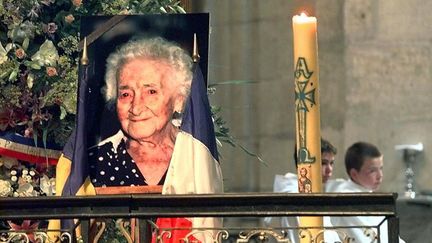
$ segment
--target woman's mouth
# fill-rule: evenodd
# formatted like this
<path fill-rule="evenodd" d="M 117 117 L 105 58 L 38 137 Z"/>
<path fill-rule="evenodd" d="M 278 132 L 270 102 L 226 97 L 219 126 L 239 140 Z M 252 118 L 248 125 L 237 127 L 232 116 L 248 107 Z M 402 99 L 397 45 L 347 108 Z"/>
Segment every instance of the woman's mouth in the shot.
<path fill-rule="evenodd" d="M 140 122 L 145 121 L 151 118 L 131 118 L 133 119 L 128 119 L 132 122 Z"/>

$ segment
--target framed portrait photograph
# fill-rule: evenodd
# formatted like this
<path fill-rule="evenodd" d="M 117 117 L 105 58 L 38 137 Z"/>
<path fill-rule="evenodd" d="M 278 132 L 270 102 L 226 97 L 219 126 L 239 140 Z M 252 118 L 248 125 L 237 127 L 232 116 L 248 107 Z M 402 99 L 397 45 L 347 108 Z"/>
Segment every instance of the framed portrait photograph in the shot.
<path fill-rule="evenodd" d="M 84 99 L 85 115 L 78 114 L 78 126 L 85 126 L 88 172 L 89 178 L 94 187 L 105 194 L 124 193 L 121 189 L 113 189 L 119 187 L 138 187 L 142 186 L 162 188 L 166 179 L 171 160 L 177 146 L 176 141 L 181 125 L 183 112 L 189 99 L 192 81 L 196 76 L 195 70 L 200 69 L 200 82 L 204 81 L 205 88 L 207 78 L 209 25 L 209 14 L 174 14 L 170 15 L 100 16 L 83 17 L 81 25 L 81 36 L 86 38 L 88 63 L 80 66 L 80 89 L 85 88 L 78 99 Z M 199 51 L 199 61 L 193 58 L 193 51 Z M 125 193 L 131 192 L 127 188 Z"/>

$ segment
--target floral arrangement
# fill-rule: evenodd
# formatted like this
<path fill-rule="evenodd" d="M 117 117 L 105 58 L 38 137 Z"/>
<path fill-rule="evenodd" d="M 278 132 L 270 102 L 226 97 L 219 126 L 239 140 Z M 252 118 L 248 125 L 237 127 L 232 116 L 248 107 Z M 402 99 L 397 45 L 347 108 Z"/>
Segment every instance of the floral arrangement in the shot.
<path fill-rule="evenodd" d="M 63 146 L 74 128 L 75 123 L 77 92 L 78 70 L 79 18 L 83 15 L 100 15 L 123 14 L 184 12 L 178 1 L 168 0 L 139 1 L 117 0 L 88 1 L 74 0 L 0 0 L 0 131 L 6 131 L 15 133 L 41 141 L 46 144 L 48 140 Z"/>
<path fill-rule="evenodd" d="M 184 12 L 178 1 L 168 0 L 148 0 L 144 1 L 114 0 L 93 0 L 89 1 L 73 0 L 0 0 L 0 84 L 2 88 L 0 92 L 0 131 L 10 131 L 46 142 L 50 141 L 63 145 L 73 130 L 76 111 L 78 68 L 79 20 L 81 15 L 104 15 L 123 14 Z"/>
<path fill-rule="evenodd" d="M 20 197 L 43 196 L 47 195 L 50 196 L 55 194 L 55 181 L 53 167 L 47 168 L 44 166 L 31 164 L 24 162 L 19 162 L 17 159 L 5 157 L 0 157 L 0 197 L 5 197 L 9 196 Z"/>
<path fill-rule="evenodd" d="M 55 179 L 54 175 L 55 171 L 55 167 L 47 167 L 46 164 L 32 164 L 22 161 L 18 161 L 16 158 L 4 157 L 0 157 L 0 197 L 24 197 L 47 196 L 51 196 L 55 194 Z M 21 230 L 25 230 L 32 231 L 37 229 L 41 225 L 46 228 L 47 222 L 25 220 L 23 221 L 0 221 L 0 231 L 10 229 L 18 231 Z M 0 242 L 8 242 L 8 235 L 4 231 L 0 233 Z M 33 234 L 29 233 L 28 235 L 30 242 L 37 242 Z"/>

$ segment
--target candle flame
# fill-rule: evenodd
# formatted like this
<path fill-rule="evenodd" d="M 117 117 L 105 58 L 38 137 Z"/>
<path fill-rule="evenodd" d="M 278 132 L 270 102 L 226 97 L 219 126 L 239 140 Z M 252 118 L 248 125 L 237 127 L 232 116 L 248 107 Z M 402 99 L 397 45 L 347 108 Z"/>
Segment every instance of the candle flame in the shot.
<path fill-rule="evenodd" d="M 307 11 L 304 11 L 299 14 L 301 15 L 297 15 L 293 16 L 293 21 L 297 23 L 312 23 L 316 22 L 316 17 L 308 16 L 306 12 Z"/>

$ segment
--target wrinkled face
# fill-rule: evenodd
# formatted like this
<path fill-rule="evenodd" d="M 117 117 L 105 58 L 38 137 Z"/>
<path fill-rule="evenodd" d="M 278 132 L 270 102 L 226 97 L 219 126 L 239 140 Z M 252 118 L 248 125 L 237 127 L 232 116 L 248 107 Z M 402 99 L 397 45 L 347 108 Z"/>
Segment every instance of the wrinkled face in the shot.
<path fill-rule="evenodd" d="M 383 156 L 379 157 L 373 158 L 368 158 L 364 161 L 363 165 L 359 171 L 355 170 L 356 169 L 351 169 L 350 174 L 353 181 L 362 186 L 373 191 L 377 190 L 382 182 L 383 176 Z"/>
<path fill-rule="evenodd" d="M 170 79 L 170 74 L 174 71 L 167 63 L 150 59 L 140 58 L 131 60 L 122 66 L 118 76 L 117 103 L 117 111 L 119 120 L 123 130 L 133 139 L 137 140 L 150 138 L 154 136 L 164 136 L 170 123 L 172 115 L 175 109 L 181 110 L 181 99 L 176 90 L 176 81 Z"/>
<path fill-rule="evenodd" d="M 321 156 L 322 162 L 322 182 L 325 183 L 329 180 L 332 175 L 334 162 L 335 160 L 335 154 L 334 154 L 330 152 L 323 152 Z"/>

